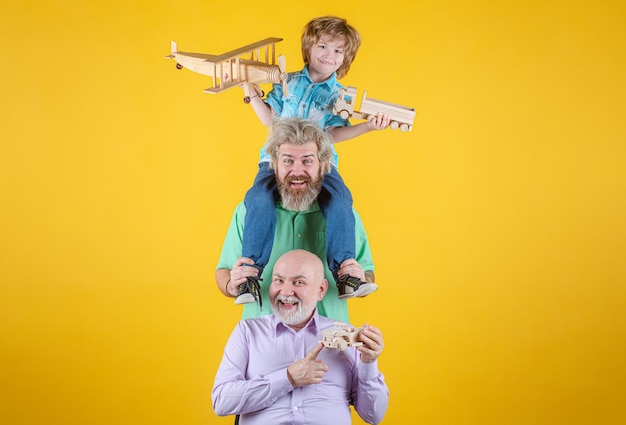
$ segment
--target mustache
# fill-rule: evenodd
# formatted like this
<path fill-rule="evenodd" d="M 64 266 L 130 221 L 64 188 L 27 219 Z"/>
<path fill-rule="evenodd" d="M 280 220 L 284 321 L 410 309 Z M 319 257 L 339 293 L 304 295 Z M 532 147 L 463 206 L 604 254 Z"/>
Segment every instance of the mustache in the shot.
<path fill-rule="evenodd" d="M 309 183 L 313 180 L 307 175 L 301 175 L 297 176 L 291 175 L 285 178 L 285 183 L 289 184 L 295 181 L 303 181 L 307 183 Z"/>

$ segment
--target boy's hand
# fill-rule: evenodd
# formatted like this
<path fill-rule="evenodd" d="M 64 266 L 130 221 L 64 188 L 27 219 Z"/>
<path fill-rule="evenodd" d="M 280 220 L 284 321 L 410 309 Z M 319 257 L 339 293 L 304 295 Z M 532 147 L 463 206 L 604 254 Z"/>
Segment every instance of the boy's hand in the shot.
<path fill-rule="evenodd" d="M 242 87 L 245 96 L 250 96 L 255 93 L 251 90 L 252 88 L 250 83 L 246 82 L 243 82 L 239 85 Z"/>
<path fill-rule="evenodd" d="M 255 84 L 252 84 L 248 82 L 243 82 L 239 85 L 243 88 L 245 97 L 246 96 L 251 96 L 249 97 L 257 96 L 261 97 L 263 92 L 260 88 L 260 87 Z"/>
<path fill-rule="evenodd" d="M 389 116 L 381 113 L 379 113 L 373 118 L 368 120 L 368 129 L 371 130 L 382 130 L 388 127 L 391 121 Z"/>

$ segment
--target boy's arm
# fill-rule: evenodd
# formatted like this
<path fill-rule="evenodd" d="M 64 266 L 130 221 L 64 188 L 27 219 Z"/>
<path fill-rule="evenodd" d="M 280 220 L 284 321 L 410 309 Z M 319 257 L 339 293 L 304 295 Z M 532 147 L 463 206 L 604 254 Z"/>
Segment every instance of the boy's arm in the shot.
<path fill-rule="evenodd" d="M 250 101 L 249 103 L 259 119 L 263 125 L 268 126 L 272 125 L 273 117 L 273 112 L 270 106 L 266 103 L 263 100 L 255 85 L 247 83 L 242 83 L 246 96 L 250 96 Z"/>
<path fill-rule="evenodd" d="M 336 143 L 354 138 L 373 130 L 382 130 L 388 127 L 390 122 L 389 116 L 381 114 L 379 114 L 371 120 L 357 124 L 352 126 L 332 127 L 327 128 L 327 131 L 332 138 L 334 143 Z"/>

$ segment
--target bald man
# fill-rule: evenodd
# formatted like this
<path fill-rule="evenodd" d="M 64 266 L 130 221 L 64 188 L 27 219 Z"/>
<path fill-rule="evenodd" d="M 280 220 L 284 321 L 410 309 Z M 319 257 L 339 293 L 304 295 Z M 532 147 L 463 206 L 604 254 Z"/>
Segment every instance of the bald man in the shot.
<path fill-rule="evenodd" d="M 353 405 L 360 417 L 367 423 L 376 424 L 382 420 L 387 410 L 389 393 L 382 374 L 378 369 L 378 358 L 383 350 L 384 342 L 381 330 L 365 324 L 359 338 L 363 345 L 348 348 L 344 351 L 325 348 L 321 342 L 323 330 L 335 328 L 335 321 L 317 314 L 317 303 L 324 298 L 328 288 L 322 261 L 315 255 L 305 250 L 292 250 L 282 255 L 275 263 L 269 292 L 272 314 L 241 321 L 230 336 L 215 380 L 212 395 L 214 411 L 220 416 L 240 415 L 240 425 L 279 423 L 312 424 L 331 423 L 340 425 L 352 423 L 349 405 Z"/>

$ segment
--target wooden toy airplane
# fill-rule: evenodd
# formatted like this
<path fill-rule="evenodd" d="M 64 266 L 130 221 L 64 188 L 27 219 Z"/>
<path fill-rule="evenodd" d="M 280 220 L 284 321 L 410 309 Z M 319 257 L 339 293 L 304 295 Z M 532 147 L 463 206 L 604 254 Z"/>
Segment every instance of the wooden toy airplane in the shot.
<path fill-rule="evenodd" d="M 173 59 L 177 62 L 176 67 L 180 69 L 186 68 L 194 72 L 212 77 L 212 87 L 205 89 L 205 93 L 217 94 L 222 91 L 246 82 L 254 85 L 262 83 L 283 83 L 284 94 L 287 94 L 286 74 L 286 61 L 284 56 L 280 55 L 276 65 L 275 50 L 275 43 L 282 41 L 282 38 L 267 38 L 219 55 L 183 52 L 178 51 L 177 42 L 171 41 L 171 54 L 164 58 Z M 246 92 L 246 96 L 249 103 L 249 96 Z"/>

